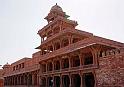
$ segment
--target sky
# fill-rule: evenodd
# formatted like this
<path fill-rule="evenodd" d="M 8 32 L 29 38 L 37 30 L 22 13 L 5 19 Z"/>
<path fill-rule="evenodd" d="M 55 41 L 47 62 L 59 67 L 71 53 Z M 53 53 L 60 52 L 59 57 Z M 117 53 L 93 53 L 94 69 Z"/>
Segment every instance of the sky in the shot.
<path fill-rule="evenodd" d="M 57 4 L 62 7 L 63 11 L 67 13 L 66 14 L 70 15 L 70 19 L 74 20 L 78 22 L 78 26 L 75 28 L 85 31 L 93 33 L 95 35 L 110 39 L 124 43 L 124 0 L 0 0 L 0 65 L 4 65 L 8 62 L 10 64 L 22 58 L 27 57 L 32 57 L 32 54 L 38 51 L 37 49 L 34 49 L 40 45 L 40 37 L 37 33 L 39 29 L 40 29 L 47 24 L 47 21 L 43 18 L 46 17 L 50 10 L 53 5 Z"/>

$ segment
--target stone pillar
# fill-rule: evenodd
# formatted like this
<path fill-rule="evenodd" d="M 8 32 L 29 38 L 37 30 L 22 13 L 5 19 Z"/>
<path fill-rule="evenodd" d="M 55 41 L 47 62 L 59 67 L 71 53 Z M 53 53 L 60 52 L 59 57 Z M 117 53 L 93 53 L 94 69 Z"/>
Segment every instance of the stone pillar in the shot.
<path fill-rule="evenodd" d="M 80 61 L 80 66 L 84 65 L 83 64 L 83 61 L 84 57 L 80 51 L 79 57 Z"/>
<path fill-rule="evenodd" d="M 68 60 L 69 58 L 69 70 L 72 66 L 71 67 L 72 64 L 71 59 L 69 55 L 68 58 L 69 56 Z"/>
<path fill-rule="evenodd" d="M 11 85 L 13 85 L 13 75 L 11 78 L 12 82 Z"/>
<path fill-rule="evenodd" d="M 22 81 L 22 75 L 20 75 L 20 84 L 21 86 L 23 82 Z"/>
<path fill-rule="evenodd" d="M 11 85 L 11 81 L 10 77 L 8 77 L 9 81 L 9 85 Z"/>
<path fill-rule="evenodd" d="M 20 82 L 19 78 L 19 74 L 17 77 L 17 78 L 18 83 L 17 81 L 18 85 L 17 83 L 18 86 Z"/>
<path fill-rule="evenodd" d="M 48 77 L 46 75 L 46 87 L 48 87 Z"/>
<path fill-rule="evenodd" d="M 9 81 L 10 83 L 9 78 L 9 77 L 7 77 L 7 85 L 9 85 Z"/>
<path fill-rule="evenodd" d="M 36 75 L 32 74 L 32 85 L 35 85 L 35 76 Z"/>
<path fill-rule="evenodd" d="M 24 73 L 23 76 L 24 85 L 26 85 L 26 78 L 25 80 L 26 77 Z"/>
<path fill-rule="evenodd" d="M 60 58 L 60 72 L 62 69 L 62 58 Z"/>
<path fill-rule="evenodd" d="M 55 78 L 56 77 L 52 76 L 53 82 L 53 87 L 56 87 L 55 84 L 56 83 Z"/>
<path fill-rule="evenodd" d="M 19 85 L 21 85 L 22 84 L 21 79 L 21 75 L 19 75 Z"/>
<path fill-rule="evenodd" d="M 6 85 L 8 85 L 8 78 L 6 76 Z"/>
<path fill-rule="evenodd" d="M 80 72 L 81 83 L 80 87 L 83 87 L 83 83 L 82 74 Z"/>
<path fill-rule="evenodd" d="M 15 85 L 15 77 L 13 75 L 13 85 Z"/>
<path fill-rule="evenodd" d="M 16 85 L 18 85 L 18 76 L 16 76 Z"/>
<path fill-rule="evenodd" d="M 72 42 L 72 36 L 68 36 L 69 44 L 73 43 Z"/>
<path fill-rule="evenodd" d="M 52 42 L 53 52 L 55 49 L 54 42 L 53 44 Z"/>
<path fill-rule="evenodd" d="M 94 49 L 92 53 L 93 55 L 93 64 L 96 65 L 97 65 L 97 58 L 100 50 L 95 49 L 95 51 Z"/>
<path fill-rule="evenodd" d="M 52 74 L 53 86 L 54 87 L 55 87 L 55 79 L 53 75 Z"/>
<path fill-rule="evenodd" d="M 10 85 L 12 85 L 12 75 L 10 78 Z"/>
<path fill-rule="evenodd" d="M 38 74 L 36 72 L 35 77 L 35 81 L 36 79 L 35 84 L 36 85 L 38 85 Z"/>
<path fill-rule="evenodd" d="M 12 77 L 10 75 L 10 85 L 12 85 Z"/>
<path fill-rule="evenodd" d="M 70 85 L 69 87 L 72 87 L 72 84 L 73 82 L 70 74 L 69 73 Z"/>
<path fill-rule="evenodd" d="M 61 38 L 59 42 L 60 44 L 60 48 L 62 48 L 62 40 Z"/>
<path fill-rule="evenodd" d="M 55 60 L 52 60 L 52 72 L 54 72 L 56 65 L 54 64 L 55 62 Z"/>
<path fill-rule="evenodd" d="M 20 76 L 18 74 L 18 85 L 20 85 Z"/>
<path fill-rule="evenodd" d="M 43 42 L 43 38 L 41 36 L 41 44 Z"/>
<path fill-rule="evenodd" d="M 6 76 L 6 85 L 8 85 L 8 78 Z"/>
<path fill-rule="evenodd" d="M 52 73 L 54 70 L 54 63 L 52 59 Z"/>
<path fill-rule="evenodd" d="M 14 85 L 16 85 L 16 80 L 17 82 L 16 77 L 16 76 L 14 76 Z"/>
<path fill-rule="evenodd" d="M 46 61 L 46 74 L 48 70 L 48 63 Z"/>
<path fill-rule="evenodd" d="M 39 74 L 37 72 L 37 84 L 39 87 L 39 81 L 40 77 L 39 79 Z"/>
<path fill-rule="evenodd" d="M 32 79 L 33 83 L 32 81 L 33 85 L 37 85 L 37 80 L 38 82 L 37 77 L 36 71 L 35 74 L 34 73 L 32 77 L 34 78 Z"/>
<path fill-rule="evenodd" d="M 62 79 L 62 75 L 60 75 L 60 87 L 63 87 Z"/>
<path fill-rule="evenodd" d="M 15 79 L 13 75 L 13 85 L 15 85 Z"/>

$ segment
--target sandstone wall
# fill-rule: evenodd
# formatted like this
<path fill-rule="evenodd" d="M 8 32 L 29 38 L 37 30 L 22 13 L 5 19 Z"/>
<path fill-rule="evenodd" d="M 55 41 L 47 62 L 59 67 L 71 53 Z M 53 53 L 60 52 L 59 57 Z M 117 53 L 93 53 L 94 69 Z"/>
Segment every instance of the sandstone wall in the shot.
<path fill-rule="evenodd" d="M 96 70 L 96 75 L 98 87 L 124 87 L 124 53 L 120 53 L 122 54 L 113 55 L 109 55 L 104 57 L 101 57 L 98 59 L 99 63 L 99 69 Z"/>

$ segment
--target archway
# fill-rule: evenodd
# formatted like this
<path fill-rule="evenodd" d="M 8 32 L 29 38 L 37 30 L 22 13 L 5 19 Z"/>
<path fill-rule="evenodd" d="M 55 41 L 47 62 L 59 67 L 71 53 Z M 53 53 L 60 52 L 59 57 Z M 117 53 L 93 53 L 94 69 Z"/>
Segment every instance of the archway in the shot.
<path fill-rule="evenodd" d="M 69 87 L 70 83 L 70 80 L 68 75 L 64 75 L 63 77 L 62 75 L 62 87 Z"/>
<path fill-rule="evenodd" d="M 52 71 L 53 67 L 52 62 L 48 62 L 48 66 L 47 67 L 48 71 Z"/>
<path fill-rule="evenodd" d="M 84 57 L 84 65 L 88 65 L 93 64 L 93 56 L 91 52 L 87 53 L 86 53 Z"/>
<path fill-rule="evenodd" d="M 46 79 L 47 78 L 43 77 L 41 79 L 41 87 L 46 87 Z"/>
<path fill-rule="evenodd" d="M 57 59 L 54 63 L 54 69 L 56 70 L 60 70 L 60 61 L 58 60 Z"/>
<path fill-rule="evenodd" d="M 80 59 L 78 55 L 74 55 L 73 57 L 72 55 L 72 67 L 76 67 L 80 66 Z"/>
<path fill-rule="evenodd" d="M 48 77 L 47 81 L 48 79 L 48 87 L 53 87 L 53 78 L 52 77 Z"/>
<path fill-rule="evenodd" d="M 62 60 L 62 69 L 69 68 L 69 60 L 70 59 L 66 58 Z"/>
<path fill-rule="evenodd" d="M 85 73 L 84 75 L 84 79 L 85 87 L 94 87 L 95 83 L 95 81 L 93 73 Z"/>
<path fill-rule="evenodd" d="M 28 85 L 32 85 L 32 76 L 33 75 L 29 74 L 28 81 Z"/>
<path fill-rule="evenodd" d="M 55 86 L 53 87 L 60 87 L 60 77 L 59 76 L 55 76 L 54 78 L 54 82 Z"/>
<path fill-rule="evenodd" d="M 72 81 L 73 79 L 72 83 L 73 87 L 80 87 L 81 83 L 81 78 L 79 74 L 76 74 L 72 75 Z"/>
<path fill-rule="evenodd" d="M 62 47 L 68 46 L 69 45 L 69 41 L 68 38 L 64 38 L 62 41 Z"/>

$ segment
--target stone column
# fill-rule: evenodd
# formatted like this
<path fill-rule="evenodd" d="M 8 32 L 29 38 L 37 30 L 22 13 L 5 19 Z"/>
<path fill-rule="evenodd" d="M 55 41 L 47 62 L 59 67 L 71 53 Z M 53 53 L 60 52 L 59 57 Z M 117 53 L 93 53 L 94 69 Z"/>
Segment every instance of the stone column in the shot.
<path fill-rule="evenodd" d="M 16 84 L 17 86 L 18 84 L 18 76 L 16 76 L 16 81 L 17 79 Z"/>
<path fill-rule="evenodd" d="M 59 42 L 60 44 L 60 48 L 62 48 L 62 40 L 61 38 Z"/>
<path fill-rule="evenodd" d="M 34 85 L 37 85 L 37 81 L 38 81 L 37 77 L 37 73 L 35 73 L 34 76 Z"/>
<path fill-rule="evenodd" d="M 22 85 L 22 75 L 20 75 L 20 85 Z"/>
<path fill-rule="evenodd" d="M 55 49 L 54 42 L 53 44 L 52 42 L 53 52 Z"/>
<path fill-rule="evenodd" d="M 8 77 L 6 77 L 6 85 L 8 85 Z"/>
<path fill-rule="evenodd" d="M 62 58 L 60 58 L 60 72 L 62 69 Z"/>
<path fill-rule="evenodd" d="M 54 70 L 54 63 L 52 59 L 52 73 Z"/>
<path fill-rule="evenodd" d="M 8 86 L 8 77 L 6 77 L 6 83 Z"/>
<path fill-rule="evenodd" d="M 54 65 L 55 61 L 56 60 L 52 60 L 52 72 L 54 72 L 56 65 Z"/>
<path fill-rule="evenodd" d="M 83 58 L 84 58 L 81 52 L 80 52 L 79 56 L 80 62 L 80 66 L 84 65 L 83 64 Z"/>
<path fill-rule="evenodd" d="M 69 74 L 70 84 L 70 86 L 68 87 L 72 87 L 73 83 L 72 85 L 73 82 L 71 76 L 71 74 Z"/>
<path fill-rule="evenodd" d="M 83 82 L 82 75 L 80 72 L 81 83 L 80 87 L 83 87 L 83 83 L 81 82 Z"/>
<path fill-rule="evenodd" d="M 37 77 L 38 81 L 37 80 L 38 83 L 38 87 L 40 84 L 40 74 L 38 72 L 38 79 Z"/>
<path fill-rule="evenodd" d="M 26 78 L 25 80 L 26 77 L 24 73 L 23 76 L 24 85 L 26 85 Z"/>
<path fill-rule="evenodd" d="M 21 79 L 21 75 L 19 75 L 19 85 L 21 85 L 22 84 Z"/>
<path fill-rule="evenodd" d="M 68 56 L 69 58 L 68 57 L 69 61 L 69 69 L 70 69 L 72 64 L 70 56 Z"/>
<path fill-rule="evenodd" d="M 10 85 L 13 85 L 13 80 L 14 82 L 13 77 L 12 75 L 11 80 L 12 78 L 12 84 Z"/>
<path fill-rule="evenodd" d="M 9 77 L 8 76 L 9 80 L 9 85 L 11 85 L 11 78 Z"/>
<path fill-rule="evenodd" d="M 16 85 L 16 76 L 14 76 L 14 85 Z"/>
<path fill-rule="evenodd" d="M 56 77 L 52 76 L 53 80 L 53 87 L 56 87 L 55 83 L 56 84 L 55 78 Z"/>
<path fill-rule="evenodd" d="M 62 75 L 60 75 L 60 87 L 63 87 L 62 79 Z"/>
<path fill-rule="evenodd" d="M 62 22 L 61 20 L 59 27 L 60 27 L 60 31 L 58 32 L 61 32 L 62 28 Z"/>
<path fill-rule="evenodd" d="M 14 85 L 16 85 L 16 77 L 14 75 Z"/>
<path fill-rule="evenodd" d="M 53 87 L 55 87 L 55 79 L 53 75 L 52 74 L 53 83 Z"/>
<path fill-rule="evenodd" d="M 48 77 L 46 75 L 46 87 L 48 87 Z"/>
<path fill-rule="evenodd" d="M 36 75 L 32 74 L 32 85 L 35 85 L 35 76 Z"/>
<path fill-rule="evenodd" d="M 46 74 L 48 71 L 48 63 L 46 61 Z"/>
<path fill-rule="evenodd" d="M 72 42 L 72 36 L 68 36 L 69 44 L 73 43 Z"/>
<path fill-rule="evenodd" d="M 37 74 L 37 84 L 39 87 L 39 81 L 40 77 L 38 73 Z"/>

